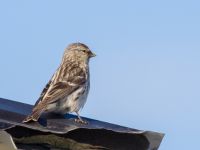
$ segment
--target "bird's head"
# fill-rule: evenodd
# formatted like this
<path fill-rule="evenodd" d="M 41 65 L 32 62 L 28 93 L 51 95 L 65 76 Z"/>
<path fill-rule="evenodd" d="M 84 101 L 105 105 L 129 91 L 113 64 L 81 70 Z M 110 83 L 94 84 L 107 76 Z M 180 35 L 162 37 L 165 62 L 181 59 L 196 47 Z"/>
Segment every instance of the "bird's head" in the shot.
<path fill-rule="evenodd" d="M 82 60 L 89 60 L 91 58 L 96 56 L 95 53 L 92 52 L 89 48 L 89 47 L 82 43 L 74 43 L 70 44 L 67 48 L 66 47 L 65 54 L 69 55 L 73 55 L 74 58 Z"/>

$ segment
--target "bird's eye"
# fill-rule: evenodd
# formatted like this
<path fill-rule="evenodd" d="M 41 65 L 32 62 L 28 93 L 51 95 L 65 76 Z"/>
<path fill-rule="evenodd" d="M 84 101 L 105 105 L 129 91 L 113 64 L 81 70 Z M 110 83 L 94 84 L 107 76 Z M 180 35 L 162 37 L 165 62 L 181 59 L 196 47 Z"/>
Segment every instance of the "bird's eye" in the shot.
<path fill-rule="evenodd" d="M 87 53 L 87 50 L 81 50 L 85 53 Z"/>

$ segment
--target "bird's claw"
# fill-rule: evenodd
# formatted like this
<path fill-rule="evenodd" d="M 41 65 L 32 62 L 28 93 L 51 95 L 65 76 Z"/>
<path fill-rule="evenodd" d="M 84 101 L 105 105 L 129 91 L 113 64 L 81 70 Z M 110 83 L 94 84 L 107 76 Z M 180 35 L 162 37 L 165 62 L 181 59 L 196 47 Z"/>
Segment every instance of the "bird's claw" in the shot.
<path fill-rule="evenodd" d="M 81 119 L 75 119 L 75 122 L 78 123 L 86 125 L 88 124 L 88 122 Z"/>

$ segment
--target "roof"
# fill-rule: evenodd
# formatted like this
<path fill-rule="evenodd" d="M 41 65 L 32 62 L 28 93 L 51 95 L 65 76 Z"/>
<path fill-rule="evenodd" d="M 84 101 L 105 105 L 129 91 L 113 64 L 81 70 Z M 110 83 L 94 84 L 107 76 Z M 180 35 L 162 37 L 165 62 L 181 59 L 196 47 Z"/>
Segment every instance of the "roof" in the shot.
<path fill-rule="evenodd" d="M 80 146 L 86 146 L 93 147 L 93 149 L 97 149 L 132 150 L 157 150 L 165 134 L 151 131 L 146 131 L 134 129 L 101 121 L 96 120 L 82 117 L 90 124 L 85 125 L 74 122 L 75 115 L 69 114 L 62 116 L 55 115 L 51 114 L 50 115 L 46 114 L 37 122 L 33 122 L 24 124 L 22 121 L 31 111 L 33 106 L 31 105 L 15 101 L 0 98 L 0 127 L 4 132 L 0 133 L 0 141 L 1 139 L 1 135 L 8 133 L 12 138 L 17 148 L 26 149 L 30 149 L 34 147 L 41 147 L 37 149 L 39 149 L 53 147 L 59 149 L 59 145 L 61 149 L 77 149 L 76 146 Z M 82 148 L 80 149 L 90 149 L 88 148 Z M 1 149 L 1 143 L 0 146 Z"/>

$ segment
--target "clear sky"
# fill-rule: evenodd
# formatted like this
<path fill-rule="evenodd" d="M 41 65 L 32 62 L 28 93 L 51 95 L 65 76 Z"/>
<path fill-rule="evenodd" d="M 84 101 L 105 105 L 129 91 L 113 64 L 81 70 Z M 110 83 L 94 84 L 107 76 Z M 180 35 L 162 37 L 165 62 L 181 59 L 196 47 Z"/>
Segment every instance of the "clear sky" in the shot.
<path fill-rule="evenodd" d="M 91 73 L 91 88 L 87 103 L 81 113 L 84 116 L 143 130 L 151 130 L 165 133 L 166 135 L 161 145 L 160 150 L 191 150 L 198 149 L 199 145 L 200 125 L 200 23 L 200 2 L 191 0 L 146 1 L 125 0 L 121 1 L 113 0 L 103 0 L 99 1 L 89 0 L 79 1 L 75 0 L 71 1 L 63 0 L 56 1 L 50 0 L 11 0 L 0 1 L 0 68 L 1 72 L 0 77 L 0 97 L 11 99 L 31 104 L 35 103 L 42 89 L 50 78 L 58 66 L 60 62 L 64 49 L 69 43 L 78 41 L 87 44 L 98 56 L 90 61 Z"/>

